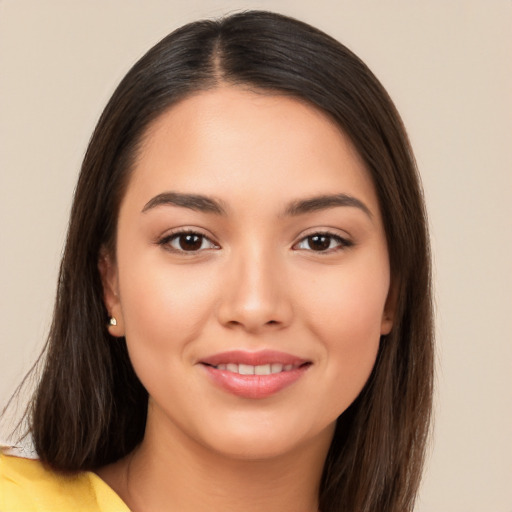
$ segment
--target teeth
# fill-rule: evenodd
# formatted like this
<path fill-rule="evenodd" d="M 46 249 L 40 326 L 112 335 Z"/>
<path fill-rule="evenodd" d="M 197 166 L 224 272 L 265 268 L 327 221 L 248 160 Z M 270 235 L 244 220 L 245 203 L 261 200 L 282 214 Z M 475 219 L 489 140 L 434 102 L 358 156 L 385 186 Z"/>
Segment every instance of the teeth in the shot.
<path fill-rule="evenodd" d="M 226 370 L 233 373 L 237 373 L 241 375 L 267 375 L 279 373 L 283 371 L 290 371 L 294 369 L 294 365 L 290 364 L 286 365 L 279 363 L 274 363 L 254 366 L 254 365 L 229 363 L 227 364 L 220 364 L 215 367 L 219 370 Z"/>
<path fill-rule="evenodd" d="M 254 367 L 255 369 L 254 373 L 257 375 L 269 375 L 271 372 L 271 365 L 269 364 L 265 364 L 267 365 L 259 365 Z"/>
<path fill-rule="evenodd" d="M 280 373 L 282 370 L 283 372 L 283 365 L 279 363 L 275 363 L 271 364 L 271 373 Z"/>
<path fill-rule="evenodd" d="M 242 375 L 253 375 L 255 372 L 255 367 L 251 365 L 241 364 L 239 364 L 239 368 L 238 373 Z"/>

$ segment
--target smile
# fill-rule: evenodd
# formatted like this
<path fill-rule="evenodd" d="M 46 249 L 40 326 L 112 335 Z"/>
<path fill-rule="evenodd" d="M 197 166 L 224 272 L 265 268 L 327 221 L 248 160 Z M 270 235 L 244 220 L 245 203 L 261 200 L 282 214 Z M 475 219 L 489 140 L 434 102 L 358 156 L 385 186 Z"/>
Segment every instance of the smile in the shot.
<path fill-rule="evenodd" d="M 290 386 L 295 383 L 305 375 L 308 369 L 312 366 L 312 362 L 289 354 L 273 351 L 248 352 L 242 351 L 233 351 L 217 354 L 200 361 L 201 365 L 214 385 L 224 391 L 239 397 L 253 399 L 260 399 L 269 397 Z"/>
<path fill-rule="evenodd" d="M 242 375 L 268 375 L 280 373 L 284 371 L 290 371 L 297 368 L 297 366 L 290 364 L 284 365 L 280 363 L 275 363 L 259 365 L 255 366 L 256 365 L 243 364 L 229 363 L 227 364 L 220 364 L 214 367 L 218 370 L 226 370 L 226 371 Z"/>

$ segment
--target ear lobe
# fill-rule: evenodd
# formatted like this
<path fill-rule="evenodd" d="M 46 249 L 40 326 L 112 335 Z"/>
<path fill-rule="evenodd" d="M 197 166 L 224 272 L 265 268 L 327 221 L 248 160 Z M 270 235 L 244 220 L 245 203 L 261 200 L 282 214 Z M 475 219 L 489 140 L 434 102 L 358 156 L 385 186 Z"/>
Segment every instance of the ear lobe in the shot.
<path fill-rule="evenodd" d="M 395 284 L 391 284 L 386 301 L 381 321 L 381 335 L 386 335 L 390 333 L 392 329 L 394 322 L 398 299 L 398 288 Z"/>
<path fill-rule="evenodd" d="M 120 337 L 124 336 L 124 324 L 119 296 L 118 277 L 117 266 L 111 255 L 107 251 L 102 249 L 99 256 L 98 263 L 98 267 L 101 278 L 103 289 L 103 297 L 104 303 L 110 317 L 115 319 L 115 322 L 111 321 L 108 324 L 109 333 L 113 336 Z"/>

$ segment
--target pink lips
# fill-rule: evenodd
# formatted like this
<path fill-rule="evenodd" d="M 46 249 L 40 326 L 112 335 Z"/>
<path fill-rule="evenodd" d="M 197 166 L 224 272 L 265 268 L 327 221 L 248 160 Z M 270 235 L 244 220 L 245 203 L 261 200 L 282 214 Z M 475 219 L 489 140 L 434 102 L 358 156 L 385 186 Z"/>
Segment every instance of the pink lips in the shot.
<path fill-rule="evenodd" d="M 223 389 L 237 396 L 254 399 L 266 398 L 289 386 L 301 378 L 311 365 L 311 362 L 283 352 L 265 350 L 257 352 L 249 352 L 237 350 L 213 355 L 200 361 L 205 370 L 214 383 Z"/>

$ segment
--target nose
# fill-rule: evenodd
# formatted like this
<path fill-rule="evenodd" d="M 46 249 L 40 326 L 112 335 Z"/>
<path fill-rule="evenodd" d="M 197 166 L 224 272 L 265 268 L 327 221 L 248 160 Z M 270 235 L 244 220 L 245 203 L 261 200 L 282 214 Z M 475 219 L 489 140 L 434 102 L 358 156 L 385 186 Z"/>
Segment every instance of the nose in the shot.
<path fill-rule="evenodd" d="M 254 334 L 271 330 L 277 330 L 288 326 L 292 322 L 293 312 L 290 291 L 286 284 L 285 273 L 276 260 L 259 248 L 231 258 L 227 270 L 228 277 L 221 295 L 222 299 L 218 311 L 218 317 L 221 324 L 229 328 L 238 328 Z"/>

